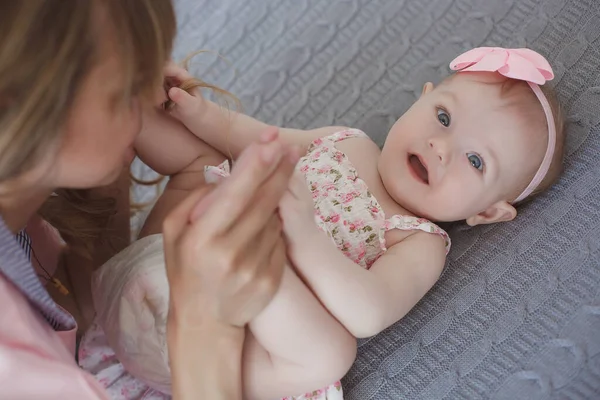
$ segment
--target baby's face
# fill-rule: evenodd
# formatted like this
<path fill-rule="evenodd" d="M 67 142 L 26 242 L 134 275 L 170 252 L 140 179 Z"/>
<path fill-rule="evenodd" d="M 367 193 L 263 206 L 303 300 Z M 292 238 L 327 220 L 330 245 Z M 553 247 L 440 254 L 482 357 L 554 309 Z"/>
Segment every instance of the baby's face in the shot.
<path fill-rule="evenodd" d="M 513 219 L 502 207 L 513 209 L 509 204 L 529 182 L 539 166 L 545 152 L 547 143 L 547 133 L 538 127 L 532 129 L 525 115 L 509 105 L 501 93 L 501 85 L 489 83 L 496 79 L 493 74 L 481 73 L 461 73 L 434 89 L 432 84 L 426 85 L 422 96 L 392 127 L 384 146 L 378 167 L 385 187 L 398 203 L 417 215 L 437 221 L 456 221 L 465 219 L 476 224 Z M 475 215 L 483 215 L 483 219 L 468 220 Z M 499 210 L 494 210 L 494 206 L 501 206 Z"/>

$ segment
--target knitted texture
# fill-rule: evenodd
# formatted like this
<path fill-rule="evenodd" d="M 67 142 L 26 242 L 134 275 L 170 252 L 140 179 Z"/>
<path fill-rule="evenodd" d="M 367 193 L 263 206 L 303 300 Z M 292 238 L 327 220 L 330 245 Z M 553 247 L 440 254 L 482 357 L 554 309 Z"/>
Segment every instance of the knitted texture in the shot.
<path fill-rule="evenodd" d="M 193 51 L 208 49 L 220 53 L 228 62 L 210 54 L 198 57 L 192 71 L 205 80 L 230 90 L 242 100 L 245 112 L 271 124 L 301 128 L 341 125 L 362 129 L 381 145 L 392 123 L 415 101 L 426 81 L 438 82 L 449 73 L 448 62 L 465 50 L 480 46 L 529 47 L 545 55 L 554 67 L 556 88 L 568 118 L 566 172 L 556 187 L 522 209 L 514 222 L 472 229 L 459 224 L 450 228 L 453 245 L 445 274 L 423 300 L 402 320 L 378 336 L 360 342 L 357 361 L 344 380 L 346 399 L 600 399 L 600 138 L 600 1 L 592 0 L 176 0 L 179 28 L 174 57 L 180 60 Z M 139 162 L 135 167 L 139 176 L 149 173 Z M 152 193 L 137 191 L 137 199 L 147 199 Z"/>

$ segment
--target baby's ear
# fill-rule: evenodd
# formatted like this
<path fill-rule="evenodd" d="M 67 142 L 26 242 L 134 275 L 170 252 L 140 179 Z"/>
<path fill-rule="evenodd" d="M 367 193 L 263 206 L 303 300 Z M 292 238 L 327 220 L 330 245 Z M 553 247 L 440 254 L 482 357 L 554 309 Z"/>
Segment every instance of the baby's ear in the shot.
<path fill-rule="evenodd" d="M 482 212 L 479 213 L 466 219 L 467 224 L 471 226 L 501 222 L 505 222 L 513 220 L 517 214 L 516 208 L 506 201 L 499 201 Z"/>
<path fill-rule="evenodd" d="M 423 89 L 421 95 L 422 96 L 430 92 L 434 89 L 434 86 L 432 82 L 427 82 L 423 87 Z"/>

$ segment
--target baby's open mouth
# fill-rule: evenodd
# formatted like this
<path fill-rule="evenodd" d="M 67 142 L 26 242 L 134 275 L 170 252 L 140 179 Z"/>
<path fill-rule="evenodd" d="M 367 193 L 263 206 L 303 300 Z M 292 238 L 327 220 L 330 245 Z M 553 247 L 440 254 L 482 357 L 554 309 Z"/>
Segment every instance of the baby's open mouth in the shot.
<path fill-rule="evenodd" d="M 413 154 L 409 154 L 408 162 L 411 169 L 414 175 L 425 184 L 429 184 L 428 173 L 427 169 L 418 156 Z"/>

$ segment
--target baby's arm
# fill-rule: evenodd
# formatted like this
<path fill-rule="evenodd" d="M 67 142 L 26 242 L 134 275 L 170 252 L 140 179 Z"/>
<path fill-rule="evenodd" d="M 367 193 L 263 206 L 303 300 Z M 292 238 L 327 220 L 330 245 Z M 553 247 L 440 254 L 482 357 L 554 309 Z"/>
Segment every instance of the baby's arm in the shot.
<path fill-rule="evenodd" d="M 170 113 L 184 123 L 189 130 L 201 139 L 224 154 L 237 158 L 242 150 L 252 143 L 257 141 L 260 135 L 267 129 L 269 125 L 243 114 L 228 109 L 203 98 L 197 90 L 191 94 L 173 86 L 168 92 L 169 98 L 173 101 L 174 106 Z M 280 138 L 287 142 L 298 146 L 304 149 L 315 139 L 346 129 L 342 127 L 325 127 L 311 130 L 306 130 L 286 128 L 279 128 Z M 191 78 L 186 70 L 171 64 L 166 70 L 166 75 L 172 80 L 182 82 Z"/>
<path fill-rule="evenodd" d="M 373 265 L 369 271 L 364 269 L 347 258 L 332 244 L 330 239 L 319 231 L 310 237 L 305 238 L 297 251 L 293 251 L 291 257 L 298 272 L 329 311 L 357 338 L 369 337 L 379 333 L 402 318 L 426 293 L 438 279 L 445 261 L 445 250 L 441 239 L 431 234 L 417 233 L 390 247 Z"/>
<path fill-rule="evenodd" d="M 347 258 L 324 232 L 320 231 L 314 222 L 311 196 L 304 179 L 297 176 L 290 183 L 290 189 L 283 199 L 280 207 L 288 246 L 288 254 L 298 273 L 332 315 L 334 316 L 357 338 L 373 336 L 399 320 L 419 301 L 438 279 L 445 262 L 445 248 L 443 239 L 436 235 L 422 232 L 416 232 L 402 240 L 394 239 L 394 231 L 390 232 L 390 245 L 387 251 L 367 270 Z"/>

